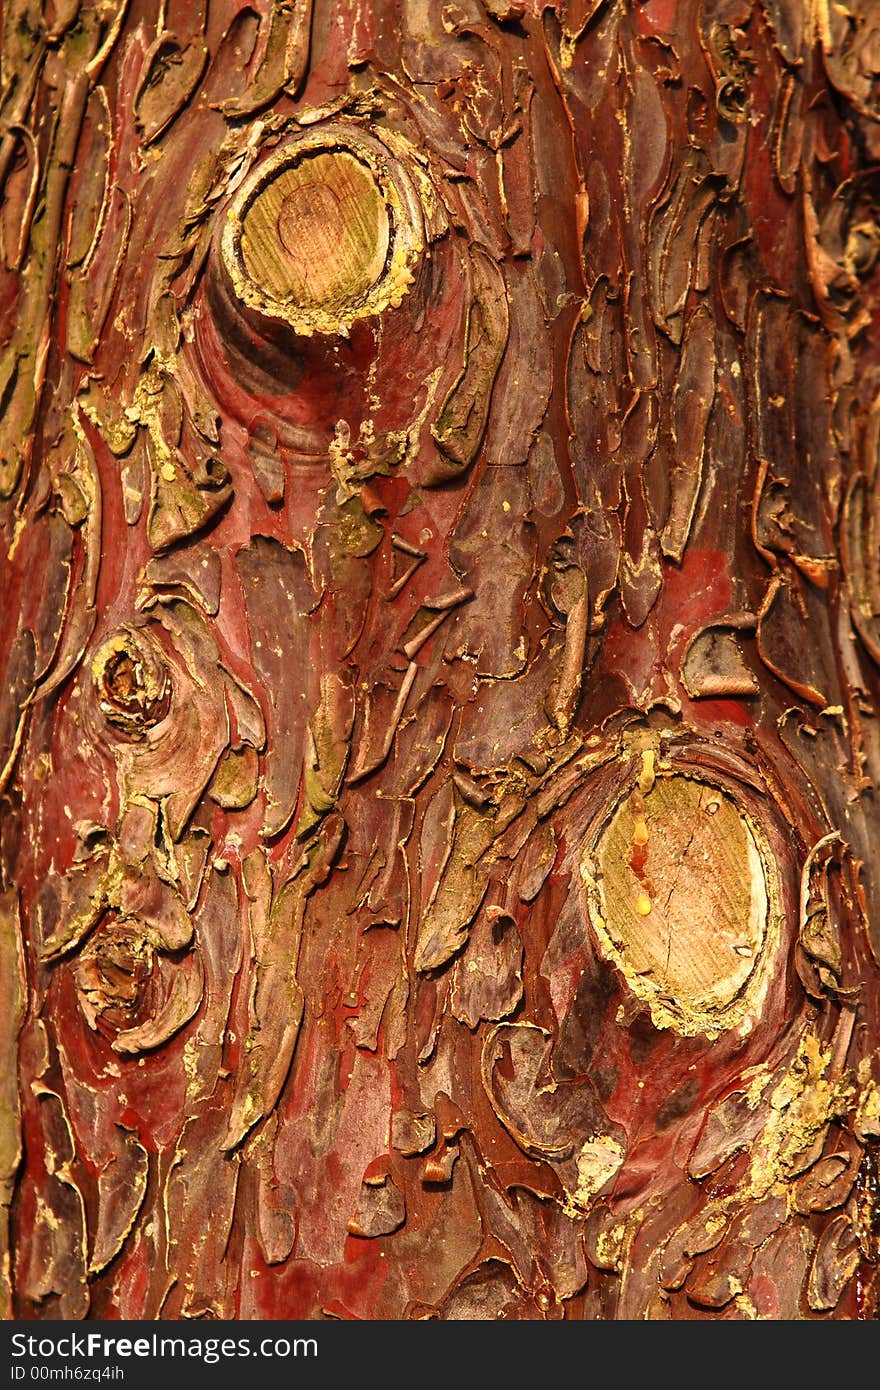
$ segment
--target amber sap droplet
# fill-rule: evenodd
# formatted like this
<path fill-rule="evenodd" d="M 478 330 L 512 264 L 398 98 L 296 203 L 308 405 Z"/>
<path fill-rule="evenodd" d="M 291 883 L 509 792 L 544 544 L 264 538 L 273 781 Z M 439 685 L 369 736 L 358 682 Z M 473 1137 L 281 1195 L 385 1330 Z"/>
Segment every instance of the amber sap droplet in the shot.
<path fill-rule="evenodd" d="M 653 749 L 647 749 L 642 752 L 642 765 L 639 777 L 639 790 L 644 796 L 648 795 L 654 786 L 655 778 L 655 754 Z"/>
<path fill-rule="evenodd" d="M 650 911 L 650 895 L 651 890 L 646 878 L 646 870 L 648 855 L 648 829 L 645 814 L 645 800 L 640 787 L 635 787 L 632 792 L 629 801 L 633 827 L 630 844 L 630 867 L 635 875 L 645 886 L 646 892 L 643 896 L 647 898 L 649 905 L 646 911 Z M 636 907 L 641 912 L 642 908 Z"/>

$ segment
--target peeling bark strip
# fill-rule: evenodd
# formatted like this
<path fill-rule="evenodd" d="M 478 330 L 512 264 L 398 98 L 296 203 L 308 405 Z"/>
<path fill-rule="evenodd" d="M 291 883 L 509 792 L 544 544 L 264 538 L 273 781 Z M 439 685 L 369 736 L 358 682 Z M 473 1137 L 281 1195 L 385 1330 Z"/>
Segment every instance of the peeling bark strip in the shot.
<path fill-rule="evenodd" d="M 0 63 L 0 1054 L 0 1302 L 4 1316 L 32 1318 L 845 1319 L 877 1317 L 880 1303 L 880 876 L 880 560 L 880 189 L 879 20 L 874 0 L 676 0 L 430 4 L 384 0 L 8 2 Z"/>

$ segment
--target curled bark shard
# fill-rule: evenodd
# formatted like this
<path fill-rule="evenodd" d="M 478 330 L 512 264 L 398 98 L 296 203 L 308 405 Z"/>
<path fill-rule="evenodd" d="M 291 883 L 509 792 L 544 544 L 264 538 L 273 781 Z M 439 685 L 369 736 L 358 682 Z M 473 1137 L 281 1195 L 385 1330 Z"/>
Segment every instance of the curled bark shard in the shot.
<path fill-rule="evenodd" d="M 303 907 L 303 891 L 296 886 L 281 892 L 270 916 L 257 930 L 255 942 L 256 978 L 250 1021 L 251 1026 L 250 1047 L 229 1115 L 223 1149 L 234 1150 L 256 1122 L 273 1109 L 288 1072 L 302 1018 L 304 999 L 296 974 Z"/>
<path fill-rule="evenodd" d="M 404 1108 L 395 1112 L 392 1123 L 392 1143 L 397 1150 L 406 1156 L 413 1156 L 423 1153 L 433 1145 L 436 1135 L 436 1124 L 432 1114 L 416 1114 Z"/>
<path fill-rule="evenodd" d="M 810 851 L 803 868 L 801 885 L 798 969 L 806 990 L 814 997 L 828 991 L 836 992 L 841 989 L 842 955 L 835 907 L 831 899 L 829 872 L 835 856 L 840 852 L 841 838 L 838 832 L 833 832 L 820 840 Z"/>
<path fill-rule="evenodd" d="M 263 833 L 270 837 L 281 831 L 293 815 L 300 771 L 304 735 L 299 715 L 302 704 L 310 696 L 309 647 L 305 618 L 316 600 L 302 550 L 288 548 L 268 537 L 257 537 L 237 555 L 237 563 L 244 587 L 254 646 L 254 666 L 265 688 L 270 707 L 268 724 L 269 742 L 264 779 L 267 801 Z"/>
<path fill-rule="evenodd" d="M 493 383 L 507 342 L 508 332 L 507 294 L 502 274 L 486 251 L 474 246 L 468 253 L 467 264 L 470 282 L 462 371 L 443 404 L 432 433 L 447 462 L 440 465 L 436 481 L 455 474 L 471 463 L 481 442 L 487 420 Z"/>
<path fill-rule="evenodd" d="M 468 946 L 456 963 L 451 990 L 451 1006 L 453 1014 L 472 1029 L 476 1028 L 481 1020 L 494 1021 L 507 1017 L 513 1013 L 522 996 L 522 942 L 516 923 L 499 909 L 489 908 L 478 920 L 469 937 Z"/>
<path fill-rule="evenodd" d="M 246 1061 L 239 1075 L 221 1148 L 232 1152 L 259 1120 L 273 1111 L 288 1075 L 303 1016 L 304 996 L 297 974 L 303 918 L 308 897 L 326 879 L 340 846 L 343 830 L 340 817 L 329 816 L 311 847 L 300 875 L 281 888 L 268 911 L 265 901 L 255 900 L 250 917 L 253 934 L 255 981 L 249 1012 L 249 1035 Z"/>
<path fill-rule="evenodd" d="M 543 1030 L 530 1023 L 499 1024 L 486 1036 L 482 1058 L 482 1083 L 496 1113 L 517 1144 L 526 1152 L 558 1165 L 567 1193 L 569 1210 L 590 1210 L 598 1193 L 615 1177 L 623 1164 L 628 1146 L 625 1131 L 606 1116 L 589 1081 L 560 1083 L 553 1077 L 550 1062 L 553 1044 Z"/>
<path fill-rule="evenodd" d="M 224 101 L 220 108 L 229 119 L 237 119 L 250 116 L 271 103 L 285 90 L 295 96 L 305 72 L 309 53 L 313 5 L 312 0 L 283 0 L 262 17 L 259 43 L 261 51 L 257 72 L 245 95 Z"/>
<path fill-rule="evenodd" d="M 221 592 L 221 570 L 220 557 L 215 550 L 196 544 L 183 551 L 151 557 L 144 569 L 145 590 L 140 606 L 147 607 L 154 606 L 157 594 L 168 593 L 186 598 L 194 606 L 199 605 L 207 615 L 214 617 L 219 611 Z"/>
<path fill-rule="evenodd" d="M 98 1177 L 98 1222 L 89 1263 L 89 1274 L 99 1273 L 118 1254 L 136 1219 L 145 1197 L 148 1177 L 149 1161 L 146 1151 L 131 1133 L 122 1132 L 117 1150 Z"/>
<path fill-rule="evenodd" d="M 487 890 L 489 880 L 476 861 L 493 836 L 493 827 L 488 818 L 463 808 L 454 817 L 452 837 L 449 853 L 421 922 L 416 952 L 416 968 L 423 972 L 443 966 L 458 950 L 466 939 L 467 931 Z"/>
<path fill-rule="evenodd" d="M 329 811 L 335 806 L 347 765 L 354 714 L 354 696 L 351 683 L 332 674 L 323 679 L 320 702 L 309 727 L 305 757 L 304 791 L 309 804 L 303 810 L 297 828 L 298 835 L 304 835 Z"/>
<path fill-rule="evenodd" d="M 857 1270 L 860 1260 L 855 1230 L 848 1217 L 840 1214 L 829 1223 L 817 1244 L 810 1269 L 807 1294 L 810 1307 L 817 1312 L 828 1312 L 836 1307 L 845 1287 Z"/>
<path fill-rule="evenodd" d="M 348 1224 L 348 1230 L 353 1235 L 365 1238 L 372 1238 L 391 1234 L 402 1226 L 406 1218 L 405 1202 L 401 1193 L 390 1174 L 380 1174 L 364 1178 L 358 1210 Z"/>
<path fill-rule="evenodd" d="M 823 654 L 810 651 L 806 644 L 809 596 L 796 579 L 790 582 L 778 575 L 771 581 L 758 614 L 757 639 L 759 653 L 766 666 L 799 696 L 813 706 L 826 707 L 830 701 L 819 684 L 826 672 L 816 668 Z"/>
<path fill-rule="evenodd" d="M 700 489 L 703 467 L 707 425 L 715 394 L 715 330 L 713 316 L 704 304 L 688 320 L 684 333 L 679 374 L 674 387 L 672 428 L 674 449 L 674 461 L 670 482 L 670 510 L 661 538 L 662 551 L 672 559 L 680 560 L 689 535 Z"/>
<path fill-rule="evenodd" d="M 134 116 L 146 147 L 163 135 L 193 96 L 204 72 L 208 57 L 207 47 L 201 35 L 194 35 L 182 43 L 175 34 L 165 31 L 153 42 L 145 58 L 142 76 L 134 96 Z"/>
<path fill-rule="evenodd" d="M 859 636 L 874 660 L 880 664 L 880 567 L 876 559 L 880 546 L 877 541 L 880 518 L 880 488 L 863 475 L 855 474 L 846 499 L 846 526 L 844 536 L 843 559 L 848 581 L 853 622 Z"/>
<path fill-rule="evenodd" d="M 15 1178 L 21 1158 L 21 1119 L 16 1070 L 11 1053 L 18 1041 L 25 1013 L 27 992 L 20 928 L 18 898 L 16 891 L 6 891 L 0 900 L 0 949 L 2 953 L 3 1015 L 6 1020 L 3 1037 L 1 1109 L 2 1113 L 0 1160 L 0 1287 L 4 1317 L 11 1317 L 12 1291 L 10 1279 L 9 1214 Z"/>
<path fill-rule="evenodd" d="M 92 363 L 106 319 L 121 268 L 131 224 L 131 206 L 124 193 L 116 189 L 111 192 L 100 236 L 82 266 L 71 273 L 68 305 L 69 319 L 67 333 L 67 346 L 72 356 L 85 363 Z"/>
<path fill-rule="evenodd" d="M 758 693 L 760 686 L 756 676 L 747 664 L 735 634 L 755 630 L 757 620 L 753 614 L 731 614 L 725 622 L 711 625 L 695 635 L 688 645 L 681 668 L 681 680 L 689 696 L 694 699 L 701 698 L 736 697 L 747 698 Z"/>

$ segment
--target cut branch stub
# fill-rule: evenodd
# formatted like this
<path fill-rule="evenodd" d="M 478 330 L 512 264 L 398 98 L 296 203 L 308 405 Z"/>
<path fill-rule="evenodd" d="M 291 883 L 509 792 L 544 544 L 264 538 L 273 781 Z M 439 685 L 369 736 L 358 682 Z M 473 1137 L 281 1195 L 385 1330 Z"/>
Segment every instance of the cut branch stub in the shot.
<path fill-rule="evenodd" d="M 74 964 L 74 974 L 80 1007 L 89 1026 L 109 1040 L 115 1052 L 132 1056 L 159 1046 L 175 1035 L 196 1014 L 202 999 L 204 981 L 201 960 L 197 952 L 190 952 L 179 961 L 155 947 L 152 926 L 135 918 L 110 919 L 95 932 Z"/>
<path fill-rule="evenodd" d="M 346 306 L 367 296 L 383 272 L 391 240 L 390 214 L 371 170 L 346 150 L 309 152 L 282 167 L 249 204 L 242 219 L 241 256 L 250 279 L 279 301 L 291 299 L 305 310 Z"/>
<path fill-rule="evenodd" d="M 119 634 L 105 641 L 95 656 L 92 667 L 101 710 L 107 720 L 114 728 L 133 737 L 142 737 L 146 729 L 160 722 L 168 712 L 170 700 L 167 671 L 154 644 L 143 634 L 130 627 L 125 627 Z"/>
<path fill-rule="evenodd" d="M 747 1032 L 764 998 L 778 929 L 777 884 L 758 831 L 742 807 L 725 790 L 695 777 L 674 773 L 641 779 L 613 808 L 595 838 L 581 870 L 587 889 L 589 915 L 601 954 L 616 965 L 637 997 L 647 1003 L 654 1025 L 688 1035 L 701 1034 L 712 1037 L 741 1024 Z"/>
<path fill-rule="evenodd" d="M 222 270 L 235 300 L 248 316 L 290 329 L 298 336 L 345 336 L 356 321 L 399 306 L 411 283 L 425 243 L 420 201 L 399 160 L 378 140 L 353 129 L 336 127 L 286 142 L 253 171 L 226 212 L 220 247 Z"/>

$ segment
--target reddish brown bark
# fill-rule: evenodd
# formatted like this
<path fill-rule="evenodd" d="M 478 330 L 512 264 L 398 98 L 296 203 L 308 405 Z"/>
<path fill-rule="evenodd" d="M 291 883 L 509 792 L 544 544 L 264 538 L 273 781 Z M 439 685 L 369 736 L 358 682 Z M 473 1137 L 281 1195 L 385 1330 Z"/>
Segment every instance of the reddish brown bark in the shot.
<path fill-rule="evenodd" d="M 878 1209 L 878 692 L 878 18 L 868 0 L 804 7 L 799 0 L 405 4 L 366 0 L 9 3 L 4 11 L 0 423 L 4 548 L 0 946 L 3 1034 L 0 1169 L 5 1313 L 25 1318 L 863 1318 L 877 1315 Z"/>

